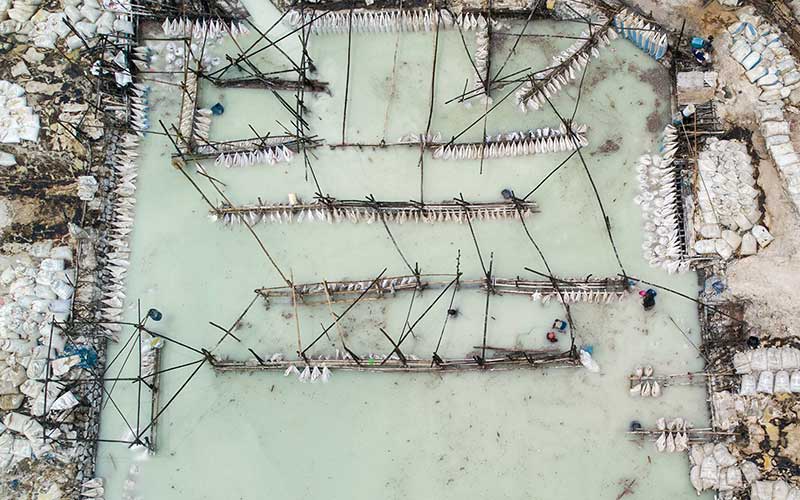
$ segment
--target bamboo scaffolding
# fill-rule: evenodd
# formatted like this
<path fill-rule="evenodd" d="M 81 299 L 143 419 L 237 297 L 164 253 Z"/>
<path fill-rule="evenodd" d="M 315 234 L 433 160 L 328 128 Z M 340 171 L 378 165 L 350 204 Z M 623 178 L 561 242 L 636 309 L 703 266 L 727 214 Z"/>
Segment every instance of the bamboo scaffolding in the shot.
<path fill-rule="evenodd" d="M 419 12 L 421 16 L 426 13 L 441 12 L 446 9 L 431 8 L 432 3 L 428 0 L 377 0 L 373 2 L 361 1 L 350 2 L 343 0 L 312 2 L 305 2 L 294 4 L 277 0 L 271 0 L 279 10 L 290 9 L 299 10 L 301 5 L 305 6 L 308 11 L 315 14 L 329 12 L 334 13 L 352 10 L 357 14 L 384 12 L 395 12 L 400 11 L 409 14 Z M 468 0 L 461 3 L 459 11 L 462 16 L 468 15 L 510 19 L 524 19 L 528 17 L 530 11 L 524 8 L 499 6 L 493 5 L 487 7 L 485 0 Z M 534 19 L 552 19 L 551 13 L 543 8 L 537 8 Z"/>
<path fill-rule="evenodd" d="M 182 87 L 182 93 L 180 110 L 177 129 L 177 142 L 180 146 L 182 153 L 189 153 L 193 151 L 195 145 L 194 136 L 194 130 L 195 118 L 197 111 L 197 102 L 199 102 L 199 87 L 197 74 L 187 67 L 194 62 L 187 59 L 185 72 Z"/>
<path fill-rule="evenodd" d="M 631 430 L 627 431 L 628 435 L 632 436 L 656 438 L 665 432 L 672 433 L 685 432 L 689 439 L 689 443 L 700 443 L 710 441 L 717 437 L 726 437 L 739 436 L 741 433 L 733 431 L 718 431 L 711 428 L 692 428 L 685 431 L 649 429 Z"/>
<path fill-rule="evenodd" d="M 160 378 L 160 368 L 162 348 L 155 349 L 154 355 L 152 372 L 151 393 L 150 419 L 152 422 L 147 444 L 150 454 L 155 454 L 157 451 L 157 420 L 154 418 L 159 412 Z"/>
<path fill-rule="evenodd" d="M 264 361 L 263 365 L 245 361 L 235 361 L 228 359 L 215 358 L 210 362 L 214 369 L 220 372 L 243 371 L 273 371 L 286 370 L 293 366 L 326 367 L 331 370 L 342 370 L 368 372 L 428 372 L 466 370 L 505 370 L 525 368 L 564 367 L 579 367 L 581 362 L 568 352 L 549 353 L 541 351 L 514 351 L 502 356 L 490 356 L 480 362 L 473 358 L 445 358 L 433 364 L 428 360 L 406 358 L 405 363 L 397 356 L 383 360 L 363 358 L 359 361 L 352 359 L 332 359 L 328 360 L 302 359 L 275 361 Z"/>
<path fill-rule="evenodd" d="M 310 92 L 318 92 L 329 93 L 328 83 L 311 79 L 307 79 L 303 82 L 278 78 L 258 77 L 239 77 L 237 78 L 207 78 L 216 86 L 222 88 L 264 89 L 295 91 L 302 88 L 304 90 Z"/>
<path fill-rule="evenodd" d="M 535 300 L 547 301 L 551 299 L 564 303 L 576 302 L 599 303 L 608 302 L 614 298 L 621 299 L 628 294 L 625 281 L 621 279 L 561 280 L 556 284 L 551 280 L 522 280 L 518 278 L 508 279 L 493 277 L 489 286 L 485 278 L 470 280 L 459 280 L 459 288 L 490 290 L 499 295 L 507 294 L 528 296 Z M 321 303 L 329 300 L 333 302 L 346 301 L 366 291 L 365 298 L 375 298 L 392 297 L 398 292 L 447 287 L 449 281 L 429 279 L 451 275 L 405 275 L 384 278 L 373 284 L 369 280 L 339 281 L 327 281 L 294 285 L 294 290 L 287 286 L 263 288 L 254 291 L 267 300 L 274 298 L 290 298 L 295 294 L 301 299 L 303 304 Z"/>
<path fill-rule="evenodd" d="M 614 20 L 613 14 L 600 28 L 591 32 L 587 40 L 572 54 L 567 57 L 560 63 L 540 78 L 531 77 L 524 87 L 520 91 L 517 96 L 517 101 L 522 106 L 527 105 L 528 101 L 533 101 L 537 108 L 545 104 L 544 96 L 548 101 L 551 94 L 557 93 L 560 88 L 575 79 L 575 75 L 588 64 L 591 54 L 597 54 L 598 47 L 607 42 L 609 33 L 614 31 L 612 27 Z"/>
<path fill-rule="evenodd" d="M 649 382 L 658 382 L 662 387 L 675 386 L 706 385 L 709 378 L 714 377 L 735 377 L 734 373 L 718 373 L 696 372 L 689 372 L 679 374 L 663 375 L 643 376 L 629 375 L 629 388 L 631 389 L 640 383 Z"/>
<path fill-rule="evenodd" d="M 433 203 L 373 201 L 367 200 L 338 200 L 331 198 L 323 198 L 311 203 L 263 204 L 234 206 L 224 203 L 210 212 L 210 218 L 228 225 L 236 223 L 287 222 L 318 221 L 337 222 L 344 221 L 357 222 L 364 219 L 368 223 L 378 221 L 382 217 L 391 222 L 424 222 L 428 223 L 452 221 L 459 222 L 476 219 L 519 219 L 539 212 L 536 202 L 516 200 L 499 202 L 473 203 L 466 204 L 460 201 Z"/>

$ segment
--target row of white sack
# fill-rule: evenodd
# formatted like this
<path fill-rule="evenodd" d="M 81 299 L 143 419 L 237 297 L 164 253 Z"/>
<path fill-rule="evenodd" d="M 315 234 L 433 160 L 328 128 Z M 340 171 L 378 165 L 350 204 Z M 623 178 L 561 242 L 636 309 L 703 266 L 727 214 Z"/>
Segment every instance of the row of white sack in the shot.
<path fill-rule="evenodd" d="M 667 432 L 665 431 L 660 434 L 655 443 L 656 451 L 661 452 L 672 453 L 686 451 L 689 447 L 689 439 L 687 434 L 685 431 L 679 432 Z"/>
<path fill-rule="evenodd" d="M 264 148 L 247 152 L 232 152 L 219 154 L 215 159 L 214 166 L 224 166 L 228 168 L 264 164 L 272 165 L 282 162 L 290 162 L 293 158 L 294 152 L 285 145 L 275 145 Z"/>
<path fill-rule="evenodd" d="M 660 29 L 654 24 L 652 25 L 633 12 L 625 9 L 614 17 L 613 22 L 617 30 L 627 39 L 657 60 L 661 59 L 666 53 L 669 43 L 669 38 L 666 32 Z"/>
<path fill-rule="evenodd" d="M 118 143 L 118 151 L 114 156 L 114 167 L 117 183 L 113 190 L 114 195 L 112 228 L 108 237 L 112 251 L 107 254 L 109 261 L 106 268 L 107 276 L 102 285 L 103 295 L 103 305 L 101 309 L 103 320 L 109 322 L 102 326 L 112 336 L 121 329 L 121 325 L 114 323 L 120 320 L 123 312 L 122 305 L 126 295 L 126 279 L 130 253 L 129 236 L 132 231 L 133 215 L 136 200 L 135 196 L 139 137 L 134 134 L 125 134 Z"/>
<path fill-rule="evenodd" d="M 568 151 L 588 145 L 588 141 L 585 136 L 576 134 L 575 138 L 569 138 L 562 136 L 506 142 L 489 142 L 485 144 L 464 144 L 442 145 L 433 150 L 433 158 L 445 160 L 472 160 L 482 158 L 499 158 Z"/>
<path fill-rule="evenodd" d="M 185 74 L 184 85 L 184 93 L 178 119 L 178 128 L 182 137 L 192 137 L 194 134 L 193 128 L 197 111 L 198 83 L 196 74 L 192 71 Z M 181 147 L 189 147 L 185 144 L 180 144 Z"/>
<path fill-rule="evenodd" d="M 527 81 L 516 91 L 515 96 L 519 108 L 523 113 L 529 110 L 536 110 L 548 107 L 548 100 L 554 97 L 563 87 L 576 80 L 583 69 L 588 64 L 591 55 L 598 59 L 600 53 L 597 45 L 593 44 L 586 45 L 584 40 L 589 38 L 589 34 L 584 32 L 580 35 L 584 39 L 575 43 L 559 55 L 554 57 L 554 67 L 566 63 L 566 67 L 558 67 L 552 70 L 541 79 L 531 79 Z M 598 35 L 600 40 L 606 45 L 610 45 L 610 41 L 619 37 L 613 29 L 609 29 L 605 33 Z"/>
<path fill-rule="evenodd" d="M 760 225 L 755 225 L 748 231 L 741 235 L 734 231 L 726 230 L 720 232 L 720 237 L 707 239 L 696 239 L 694 246 L 694 250 L 701 255 L 711 255 L 716 254 L 726 260 L 731 258 L 736 253 L 741 256 L 753 255 L 757 252 L 758 248 L 764 248 L 774 239 L 765 227 Z"/>
<path fill-rule="evenodd" d="M 783 347 L 777 347 L 761 348 L 738 352 L 733 355 L 733 365 L 737 374 L 743 374 L 768 370 L 772 371 L 785 370 L 793 370 L 800 369 L 800 349 L 788 346 Z"/>
<path fill-rule="evenodd" d="M 459 14 L 454 17 L 449 11 L 440 9 L 386 10 L 372 12 L 368 11 L 333 11 L 325 12 L 306 9 L 302 12 L 296 9 L 288 10 L 287 21 L 292 27 L 307 26 L 316 34 L 360 32 L 426 31 L 458 28 L 462 30 L 482 29 L 487 25 L 487 21 L 482 14 L 475 15 L 471 13 Z M 495 20 L 492 24 L 499 24 Z"/>
<path fill-rule="evenodd" d="M 182 37 L 191 34 L 192 38 L 199 40 L 205 40 L 208 38 L 220 38 L 226 35 L 230 35 L 235 38 L 241 35 L 249 34 L 250 30 L 241 22 L 232 22 L 228 24 L 224 21 L 217 19 L 212 19 L 208 20 L 204 19 L 192 21 L 186 18 L 179 18 L 175 19 L 167 18 L 161 25 L 164 35 L 171 36 L 178 36 Z"/>
<path fill-rule="evenodd" d="M 236 213 L 224 212 L 211 212 L 208 217 L 213 221 L 219 221 L 227 225 L 240 224 L 246 222 L 252 224 L 263 223 L 299 223 L 304 221 L 313 222 L 345 222 L 358 223 L 363 221 L 368 224 L 383 221 L 402 224 L 406 222 L 422 222 L 427 223 L 452 222 L 464 223 L 468 220 L 496 220 L 517 219 L 530 217 L 535 212 L 530 208 L 522 208 L 521 213 L 515 207 L 491 208 L 487 209 L 475 208 L 466 212 L 459 208 L 415 210 L 393 210 L 389 208 L 375 209 L 371 207 L 347 208 L 328 210 L 324 208 L 312 209 L 313 208 L 295 210 L 288 208 L 282 210 L 276 207 L 267 212 L 258 209 L 237 211 Z"/>
<path fill-rule="evenodd" d="M 754 374 L 744 374 L 742 376 L 739 394 L 751 396 L 757 393 L 773 394 L 790 393 L 800 393 L 800 371 L 794 371 L 790 373 L 784 369 L 778 372 L 766 371 L 759 372 L 757 379 Z"/>
<path fill-rule="evenodd" d="M 647 154 L 640 157 L 637 167 L 640 194 L 634 198 L 634 202 L 639 205 L 642 213 L 644 241 L 642 245 L 643 255 L 652 267 L 663 268 L 671 274 L 684 271 L 687 266 L 681 265 L 681 238 L 679 230 L 679 194 L 677 190 L 677 174 L 672 165 L 672 158 L 666 159 L 658 155 Z M 676 145 L 669 149 L 674 156 Z"/>
<path fill-rule="evenodd" d="M 298 376 L 298 380 L 304 383 L 309 381 L 313 383 L 320 381 L 327 384 L 331 378 L 331 370 L 326 366 L 322 364 L 322 370 L 317 366 L 315 365 L 312 370 L 307 364 L 302 371 L 298 370 L 294 365 L 290 365 L 285 371 L 284 376 L 294 375 Z"/>
<path fill-rule="evenodd" d="M 791 194 L 796 194 L 795 182 L 798 178 L 798 166 L 800 166 L 800 156 L 791 141 L 787 141 L 782 137 L 779 138 L 774 135 L 767 139 L 767 149 L 783 175 L 786 179 L 790 192 L 795 191 Z M 762 129 L 766 127 L 766 123 L 762 123 Z M 774 122 L 777 123 L 787 123 L 785 122 Z"/>
<path fill-rule="evenodd" d="M 706 198 L 701 203 L 697 203 L 701 210 L 701 220 L 698 221 L 699 229 L 699 237 L 708 239 L 713 238 L 720 237 L 723 229 L 722 224 L 724 224 L 724 228 L 740 232 L 751 230 L 754 225 L 759 224 L 763 214 L 761 208 L 756 204 L 752 204 L 747 208 L 739 206 L 734 209 L 730 203 L 727 206 L 725 217 L 716 217 L 717 206 Z"/>
<path fill-rule="evenodd" d="M 662 396 L 662 388 L 658 381 L 655 380 L 651 381 L 643 381 L 636 384 L 629 389 L 630 396 L 639 396 L 643 398 L 651 397 L 656 398 Z"/>
<path fill-rule="evenodd" d="M 479 101 L 491 105 L 493 101 L 489 94 L 490 85 L 489 80 L 489 32 L 488 27 L 480 27 L 476 30 L 475 45 L 472 68 L 473 69 L 472 86 L 473 92 L 472 96 L 481 96 Z M 464 98 L 462 102 L 465 108 L 469 108 L 473 105 L 473 100 Z"/>
<path fill-rule="evenodd" d="M 495 135 L 485 134 L 485 142 L 489 144 L 494 143 L 501 143 L 522 142 L 530 140 L 553 139 L 568 138 L 573 135 L 577 136 L 581 136 L 585 135 L 588 129 L 588 125 L 584 123 L 583 124 L 571 123 L 568 131 L 566 124 L 562 123 L 557 127 L 543 127 L 525 130 L 516 130 L 505 132 L 500 132 Z M 414 144 L 421 143 L 428 144 L 434 142 L 441 142 L 443 135 L 439 132 L 433 133 L 429 132 L 425 134 L 407 134 L 399 138 L 397 142 Z"/>
<path fill-rule="evenodd" d="M 800 195 L 800 155 L 795 151 L 790 138 L 791 130 L 788 122 L 784 119 L 782 111 L 778 106 L 762 108 L 760 115 L 760 129 L 764 137 L 771 156 L 783 177 L 790 195 L 794 198 Z"/>
<path fill-rule="evenodd" d="M 199 144 L 205 144 L 210 142 L 210 129 L 212 121 L 213 112 L 208 108 L 198 108 L 195 113 L 195 120 L 193 134 L 194 143 Z"/>

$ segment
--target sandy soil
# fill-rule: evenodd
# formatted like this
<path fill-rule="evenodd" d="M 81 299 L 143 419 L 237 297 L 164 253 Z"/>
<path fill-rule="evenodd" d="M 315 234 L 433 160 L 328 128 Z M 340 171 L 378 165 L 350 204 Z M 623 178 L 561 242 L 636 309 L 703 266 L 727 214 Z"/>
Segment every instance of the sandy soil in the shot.
<path fill-rule="evenodd" d="M 730 266 L 728 272 L 728 285 L 735 296 L 748 302 L 745 312 L 745 320 L 760 329 L 760 334 L 772 336 L 800 335 L 800 325 L 795 319 L 800 316 L 800 302 L 796 294 L 800 287 L 800 219 L 783 191 L 782 182 L 772 161 L 763 159 L 758 166 L 759 174 L 758 183 L 766 195 L 766 211 L 768 225 L 776 240 L 756 255 L 737 261 Z"/>
<path fill-rule="evenodd" d="M 679 31 L 684 20 L 686 20 L 685 34 L 691 36 L 695 34 L 706 36 L 722 30 L 735 18 L 731 9 L 721 6 L 716 0 L 704 8 L 701 0 L 639 0 L 629 3 L 634 4 L 648 14 L 661 25 Z"/>
<path fill-rule="evenodd" d="M 800 218 L 795 208 L 783 191 L 783 183 L 764 145 L 763 138 L 759 132 L 756 111 L 760 91 L 744 78 L 741 66 L 729 56 L 730 35 L 725 33 L 716 37 L 716 54 L 715 69 L 718 73 L 719 86 L 717 111 L 725 127 L 738 126 L 753 130 L 753 145 L 761 160 L 754 159 L 758 172 L 758 183 L 765 194 L 765 223 L 775 238 L 771 244 L 756 255 L 732 262 L 728 270 L 730 292 L 736 297 L 745 301 L 749 304 L 745 312 L 747 321 L 760 330 L 762 335 L 800 335 L 800 325 L 794 319 L 800 315 L 800 301 L 794 295 L 800 288 Z M 793 122 L 799 117 L 786 114 Z"/>

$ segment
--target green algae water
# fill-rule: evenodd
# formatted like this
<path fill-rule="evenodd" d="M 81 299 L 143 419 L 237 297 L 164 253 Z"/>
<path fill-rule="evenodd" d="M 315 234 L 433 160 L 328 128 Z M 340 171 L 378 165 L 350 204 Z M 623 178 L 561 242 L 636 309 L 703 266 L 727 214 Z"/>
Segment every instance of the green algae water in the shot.
<path fill-rule="evenodd" d="M 693 496 L 685 454 L 658 454 L 652 442 L 631 442 L 625 433 L 632 419 L 654 428 L 656 418 L 682 416 L 701 428 L 708 420 L 703 387 L 667 387 L 661 399 L 630 398 L 626 378 L 637 365 L 651 363 L 661 375 L 700 370 L 703 362 L 671 320 L 699 344 L 696 304 L 662 291 L 655 311 L 644 312 L 636 295 L 608 304 L 572 304 L 578 345 L 592 345 L 600 374 L 577 368 L 423 374 L 334 372 L 329 384 L 305 384 L 276 372 L 218 374 L 207 364 L 180 390 L 197 365 L 173 370 L 161 376 L 161 407 L 180 391 L 158 420 L 158 451 L 153 457 L 118 443 L 100 444 L 97 474 L 105 478 L 107 499 L 335 499 L 400 498 L 615 499 L 634 478 L 632 498 L 659 500 Z M 327 305 L 299 305 L 296 319 L 290 300 L 256 301 L 232 337 L 215 346 L 223 333 L 208 322 L 230 327 L 252 299 L 256 288 L 284 284 L 244 226 L 211 222 L 203 199 L 170 164 L 171 145 L 164 136 L 147 135 L 141 148 L 126 319 L 135 323 L 138 309 L 159 308 L 165 318 L 149 327 L 187 345 L 237 360 L 253 359 L 248 348 L 266 357 L 278 352 L 294 358 L 299 322 L 301 342 L 307 346 L 332 319 Z M 697 295 L 695 275 L 670 276 L 648 267 L 641 257 L 641 215 L 635 204 L 637 156 L 658 148 L 659 132 L 669 117 L 669 95 L 655 81 L 668 82 L 668 73 L 628 42 L 617 40 L 589 65 L 574 121 L 587 124 L 590 145 L 581 151 L 603 202 L 626 273 Z M 433 33 L 353 34 L 346 142 L 394 142 L 402 135 L 426 132 L 434 51 Z M 532 195 L 541 211 L 525 221 L 554 274 L 564 278 L 613 277 L 620 273 L 589 178 L 576 154 Z M 387 277 L 409 273 L 381 223 L 299 224 L 258 224 L 254 228 L 281 268 L 297 282 L 375 278 L 385 267 Z M 415 148 L 321 148 L 313 149 L 312 165 L 320 189 L 339 199 L 420 200 L 419 151 Z M 475 161 L 440 161 L 425 153 L 422 191 L 425 200 L 499 201 L 502 188 L 525 194 L 549 175 L 568 153 Z M 484 274 L 467 224 L 388 224 L 405 257 L 427 273 L 454 274 L 458 252 L 463 279 L 478 279 Z M 285 202 L 290 192 L 309 202 L 318 189 L 300 157 L 288 163 L 227 169 L 203 162 L 234 204 Z M 202 83 L 200 105 L 224 104 L 226 113 L 212 120 L 211 140 L 251 138 L 250 124 L 260 134 L 279 134 L 293 119 L 269 91 L 221 89 Z M 457 30 L 440 34 L 431 129 L 448 141 L 482 115 L 486 104 L 475 98 L 470 108 L 453 101 L 473 74 Z M 347 35 L 312 36 L 308 50 L 318 69 L 314 77 L 329 83 L 330 94 L 306 94 L 310 132 L 332 145 L 342 141 Z M 391 349 L 379 329 L 399 336 L 406 317 L 418 318 L 440 292 L 435 288 L 419 293 L 410 309 L 411 293 L 358 304 L 340 323 L 349 347 L 359 353 L 388 353 Z M 563 317 L 562 305 L 496 295 L 489 301 L 487 344 L 529 349 L 547 348 L 545 335 L 554 318 Z M 538 279 L 524 267 L 546 272 L 545 266 L 517 219 L 473 223 L 481 255 L 498 277 Z M 448 321 L 440 350 L 442 357 L 465 357 L 482 342 L 485 294 L 464 288 L 453 299 L 459 314 Z M 137 420 L 147 425 L 148 409 L 138 416 L 136 387 L 118 383 L 113 398 L 126 419 L 109 403 L 104 410 L 100 433 L 105 440 L 127 439 Z M 552 110 L 520 114 L 511 95 L 488 115 L 485 125 L 488 134 L 559 125 Z M 522 40 L 503 72 L 542 67 L 574 40 L 529 37 Z M 421 320 L 403 350 L 426 360 L 437 343 L 449 301 L 449 293 Z M 152 123 L 176 123 L 180 97 L 173 88 L 154 84 L 151 99 Z M 200 360 L 199 354 L 168 341 L 162 353 L 162 369 Z M 578 35 L 582 28 L 576 23 L 532 22 L 528 33 Z M 247 1 L 255 24 L 264 31 L 280 16 L 269 4 Z M 571 84 L 552 102 L 562 113 L 573 114 L 578 86 Z M 502 64 L 515 39 L 499 35 L 492 46 L 493 64 Z M 259 68 L 289 68 L 282 56 L 268 50 L 258 61 Z M 315 344 L 309 355 L 333 355 L 338 343 L 334 335 Z M 223 201 L 191 164 L 186 170 L 215 203 Z M 300 46 L 294 36 L 279 45 L 298 61 Z M 483 122 L 461 135 L 461 141 L 481 140 Z M 135 353 L 120 375 L 136 375 Z M 492 92 L 496 103 L 514 87 Z M 236 41 L 245 48 L 256 37 L 251 34 Z M 109 360 L 120 351 L 123 343 L 110 345 Z M 220 49 L 235 56 L 235 46 L 228 41 Z M 474 32 L 464 33 L 468 47 L 474 47 Z M 108 372 L 120 371 L 124 353 Z M 522 27 L 513 23 L 502 31 L 513 33 Z M 339 315 L 347 304 L 333 305 Z"/>

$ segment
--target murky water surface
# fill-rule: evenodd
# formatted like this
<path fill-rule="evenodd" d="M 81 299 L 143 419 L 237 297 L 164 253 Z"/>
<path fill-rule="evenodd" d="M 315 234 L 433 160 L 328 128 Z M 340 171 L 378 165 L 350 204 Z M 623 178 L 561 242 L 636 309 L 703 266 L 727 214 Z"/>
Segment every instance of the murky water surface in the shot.
<path fill-rule="evenodd" d="M 655 312 L 644 313 L 636 297 L 609 304 L 572 305 L 579 344 L 593 344 L 600 375 L 581 369 L 520 370 L 507 372 L 428 374 L 334 373 L 330 384 L 304 384 L 278 373 L 218 374 L 204 365 L 158 419 L 158 454 L 145 459 L 122 444 L 101 444 L 98 473 L 109 481 L 105 498 L 194 499 L 328 498 L 333 499 L 402 498 L 615 499 L 627 481 L 636 479 L 630 498 L 655 500 L 692 497 L 685 455 L 658 455 L 651 444 L 629 443 L 624 432 L 633 418 L 653 427 L 656 417 L 684 416 L 699 427 L 707 422 L 703 388 L 669 387 L 658 401 L 634 399 L 628 395 L 626 377 L 637 364 L 652 363 L 660 375 L 701 369 L 701 359 L 670 319 L 699 343 L 696 305 L 661 292 Z M 127 318 L 136 321 L 138 298 L 143 310 L 156 306 L 165 317 L 152 328 L 191 347 L 213 348 L 222 334 L 208 322 L 230 326 L 249 303 L 257 287 L 282 285 L 279 277 L 244 226 L 226 228 L 207 219 L 208 207 L 170 163 L 171 146 L 165 137 L 149 135 L 142 146 Z M 559 112 L 589 126 L 589 145 L 582 153 L 603 202 L 626 272 L 696 295 L 695 276 L 675 277 L 650 269 L 641 257 L 640 213 L 632 202 L 636 189 L 635 158 L 658 147 L 658 130 L 668 119 L 667 73 L 625 41 L 618 40 L 590 65 L 576 111 L 577 86 L 572 86 L 553 101 Z M 440 161 L 424 155 L 422 192 L 417 148 L 319 149 L 313 151 L 312 164 L 320 189 L 338 198 L 442 201 L 461 195 L 468 200 L 496 201 L 505 187 L 521 195 L 539 184 L 568 155 L 564 153 L 484 161 Z M 394 142 L 403 134 L 424 132 L 429 118 L 434 34 L 354 34 L 345 140 L 352 143 Z M 615 276 L 619 271 L 587 172 L 576 155 L 531 195 L 542 211 L 526 221 L 553 272 L 562 277 Z M 282 269 L 298 282 L 372 278 L 386 268 L 389 276 L 408 272 L 382 225 L 305 223 L 297 225 L 259 224 L 257 232 Z M 482 277 L 480 261 L 467 224 L 409 224 L 389 226 L 405 257 L 428 273 L 455 273 L 457 254 L 466 280 Z M 262 134 L 292 129 L 292 118 L 269 90 L 219 90 L 206 82 L 201 86 L 201 104 L 224 103 L 225 114 L 214 118 L 211 134 L 214 140 L 253 137 L 249 125 Z M 329 83 L 331 94 L 305 95 L 311 132 L 331 145 L 342 142 L 347 36 L 313 37 L 308 48 L 318 70 L 314 77 Z M 457 31 L 446 31 L 439 38 L 431 131 L 454 137 L 482 115 L 485 105 L 476 99 L 470 109 L 451 101 L 473 73 Z M 290 191 L 309 201 L 318 189 L 299 157 L 291 163 L 228 170 L 204 164 L 234 203 L 283 202 Z M 290 301 L 275 299 L 267 306 L 259 299 L 235 332 L 239 342 L 229 337 L 213 352 L 236 359 L 251 359 L 248 348 L 265 355 L 297 349 L 296 319 Z M 504 295 L 490 300 L 487 336 L 489 345 L 544 349 L 547 329 L 562 307 Z M 523 268 L 546 269 L 519 221 L 476 221 L 474 228 L 482 257 L 500 277 L 536 278 Z M 410 293 L 359 304 L 340 322 L 353 351 L 382 353 L 391 349 L 378 328 L 398 336 L 409 311 Z M 440 353 L 443 357 L 468 355 L 482 340 L 485 294 L 463 288 L 453 301 L 460 314 L 448 322 Z M 480 140 L 481 134 L 559 125 L 555 112 L 518 113 L 512 95 L 458 140 Z M 551 57 L 574 40 L 525 36 L 501 74 L 548 66 Z M 122 440 L 137 421 L 137 389 L 120 382 L 112 394 L 127 423 L 110 403 L 103 413 L 102 436 Z M 438 340 L 448 301 L 440 300 L 418 325 L 403 351 L 427 358 Z M 300 341 L 307 345 L 332 318 L 327 305 L 299 307 Z M 177 122 L 177 94 L 173 87 L 153 85 L 153 121 Z M 162 375 L 161 406 L 167 404 L 196 367 L 191 365 Z M 167 342 L 161 367 L 172 367 L 200 359 L 195 352 Z M 576 23 L 534 22 L 528 33 L 577 35 L 582 28 Z M 266 2 L 246 2 L 258 26 L 266 30 L 278 16 Z M 492 71 L 502 67 L 515 38 L 499 35 L 492 49 Z M 278 52 L 266 51 L 256 64 L 274 71 L 291 67 Z M 437 296 L 438 289 L 417 295 L 409 317 L 418 318 Z M 322 339 L 309 354 L 333 354 L 338 346 L 334 336 Z M 221 199 L 192 167 L 190 174 L 215 203 Z M 295 34 L 278 44 L 299 61 Z M 495 104 L 513 89 L 511 85 L 493 92 Z M 135 372 L 135 352 L 121 374 Z M 149 405 L 138 418 L 143 428 L 149 418 Z M 116 375 L 127 349 L 108 372 Z M 467 47 L 474 47 L 474 33 L 464 33 Z M 243 48 L 256 39 L 253 35 L 237 40 Z M 499 31 L 518 32 L 521 22 Z M 292 104 L 294 93 L 279 93 Z M 236 54 L 230 40 L 222 48 Z"/>

